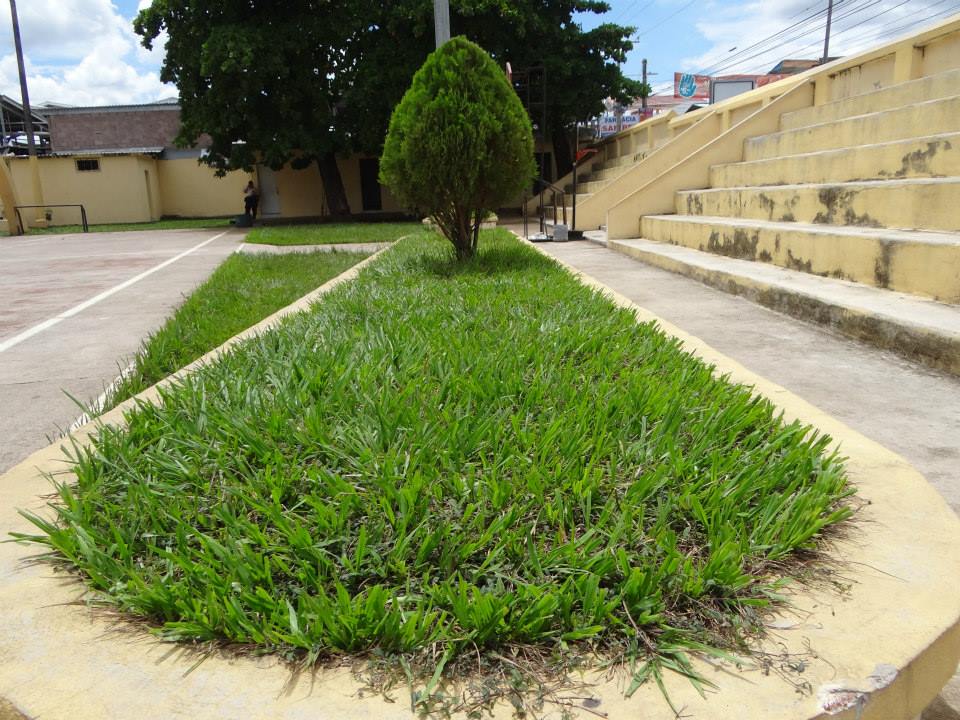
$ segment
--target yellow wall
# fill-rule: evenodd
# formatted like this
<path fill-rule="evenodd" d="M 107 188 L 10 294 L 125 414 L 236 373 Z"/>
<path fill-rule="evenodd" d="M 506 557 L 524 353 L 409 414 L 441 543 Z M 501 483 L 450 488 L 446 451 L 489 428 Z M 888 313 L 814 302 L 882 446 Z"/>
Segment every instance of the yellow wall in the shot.
<path fill-rule="evenodd" d="M 243 213 L 243 188 L 255 174 L 237 171 L 218 179 L 211 169 L 192 158 L 164 160 L 143 155 L 97 156 L 101 168 L 97 171 L 78 172 L 74 157 L 40 158 L 39 163 L 44 202 L 54 204 L 84 204 L 90 224 L 133 222 L 145 222 L 165 216 L 206 217 L 237 215 Z M 288 166 L 275 173 L 280 199 L 280 217 L 316 217 L 325 214 L 323 186 L 316 163 L 302 170 L 295 170 Z M 362 203 L 359 158 L 339 159 L 340 171 L 351 209 L 355 213 L 362 213 Z M 11 176 L 21 204 L 35 204 L 28 159 L 10 158 Z M 79 209 L 53 208 L 53 224 L 71 224 L 80 222 Z M 382 212 L 403 211 L 387 189 L 382 188 Z"/>
<path fill-rule="evenodd" d="M 84 204 L 89 223 L 140 222 L 151 219 L 145 170 L 155 177 L 157 162 L 151 158 L 130 155 L 100 157 L 100 170 L 83 172 L 77 170 L 74 157 L 39 158 L 39 164 L 44 202 L 52 204 Z M 28 158 L 11 158 L 10 168 L 21 204 L 34 204 Z M 53 224 L 74 224 L 80 221 L 79 210 L 70 208 L 52 208 Z M 159 207 L 155 207 L 154 217 L 159 217 Z M 24 219 L 28 221 L 32 217 L 25 214 Z"/>
<path fill-rule="evenodd" d="M 252 176 L 244 172 L 232 172 L 221 178 L 216 177 L 212 168 L 199 164 L 196 158 L 157 160 L 158 176 L 158 194 L 161 199 L 161 214 L 167 216 L 194 217 L 216 217 L 242 214 L 244 206 L 243 199 L 243 188 Z"/>

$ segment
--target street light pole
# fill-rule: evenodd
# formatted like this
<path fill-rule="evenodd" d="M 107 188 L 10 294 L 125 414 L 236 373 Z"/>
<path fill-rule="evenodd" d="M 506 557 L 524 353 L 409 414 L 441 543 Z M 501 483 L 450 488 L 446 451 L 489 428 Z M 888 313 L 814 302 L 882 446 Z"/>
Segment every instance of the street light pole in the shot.
<path fill-rule="evenodd" d="M 826 26 L 824 50 L 822 61 L 823 64 L 827 63 L 829 59 L 829 45 L 831 29 L 833 6 L 833 0 L 828 0 L 828 6 Z"/>
<path fill-rule="evenodd" d="M 27 138 L 28 158 L 32 183 L 34 204 L 36 208 L 36 215 L 33 225 L 39 227 L 46 226 L 46 218 L 43 206 L 44 202 L 39 164 L 37 156 L 33 126 L 22 47 L 19 24 L 15 0 L 10 0 L 11 14 L 16 54 L 17 58 L 24 116 L 24 127 Z M 11 214 L 7 209 L 8 223 Z"/>
<path fill-rule="evenodd" d="M 450 39 L 450 29 L 449 6 L 448 0 L 434 0 L 435 26 L 435 33 L 436 47 L 438 48 Z"/>
<path fill-rule="evenodd" d="M 36 151 L 32 120 L 32 114 L 30 106 L 26 76 L 18 18 L 16 6 L 16 0 L 10 0 L 11 13 L 16 54 L 18 66 L 24 117 L 24 126 L 27 137 L 28 151 L 28 156 L 36 156 Z"/>
<path fill-rule="evenodd" d="M 643 57 L 642 62 L 642 81 L 645 87 L 647 85 L 648 77 L 648 68 L 647 70 L 648 63 L 647 59 Z M 647 107 L 647 96 L 645 93 L 641 98 L 641 108 L 645 111 Z M 645 118 L 645 112 L 644 114 L 644 120 Z"/>

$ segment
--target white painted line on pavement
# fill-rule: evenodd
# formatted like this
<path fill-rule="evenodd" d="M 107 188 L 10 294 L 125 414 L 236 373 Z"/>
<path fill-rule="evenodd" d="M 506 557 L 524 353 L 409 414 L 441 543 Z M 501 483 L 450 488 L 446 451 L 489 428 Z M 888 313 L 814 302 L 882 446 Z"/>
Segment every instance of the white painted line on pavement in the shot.
<path fill-rule="evenodd" d="M 227 230 L 213 237 L 202 242 L 159 264 L 95 296 L 0 343 L 0 353 L 5 351 L 57 324 L 64 320 L 76 315 L 84 310 L 121 291 L 227 234 Z"/>

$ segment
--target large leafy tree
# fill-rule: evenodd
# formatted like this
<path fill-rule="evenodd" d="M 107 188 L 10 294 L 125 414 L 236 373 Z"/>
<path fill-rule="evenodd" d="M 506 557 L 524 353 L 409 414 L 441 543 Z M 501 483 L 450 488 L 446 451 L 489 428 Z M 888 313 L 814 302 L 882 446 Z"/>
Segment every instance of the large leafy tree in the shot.
<path fill-rule="evenodd" d="M 357 2 L 330 0 L 286 0 L 277 3 L 260 0 L 156 0 L 136 17 L 134 28 L 148 48 L 165 31 L 168 37 L 161 78 L 178 86 L 181 108 L 181 128 L 178 141 L 190 145 L 203 135 L 209 136 L 209 153 L 203 159 L 222 173 L 235 168 L 249 169 L 256 161 L 277 168 L 290 161 L 300 168 L 317 161 L 332 214 L 349 213 L 334 153 L 346 149 L 345 128 L 337 121 L 338 103 L 348 78 L 343 51 L 345 31 L 353 26 Z"/>
<path fill-rule="evenodd" d="M 358 151 L 376 155 L 381 151 L 391 113 L 433 46 L 433 0 L 383 0 L 377 3 L 344 0 L 155 0 L 135 20 L 135 28 L 148 48 L 164 31 L 168 37 L 161 78 L 178 86 L 182 111 L 181 141 L 189 145 L 203 134 L 210 136 L 210 152 L 204 159 L 219 171 L 251 167 L 257 160 L 277 168 L 288 161 L 299 167 L 318 163 L 332 214 L 350 212 L 334 157 Z M 546 135 L 553 140 L 561 174 L 571 165 L 567 130 L 574 121 L 600 114 L 605 96 L 624 101 L 641 94 L 644 86 L 623 76 L 619 67 L 629 49 L 632 28 L 609 24 L 585 32 L 577 22 L 578 13 L 604 13 L 609 5 L 599 0 L 450 0 L 452 31 L 486 48 L 500 66 L 509 61 L 514 68 L 544 67 L 548 89 Z"/>

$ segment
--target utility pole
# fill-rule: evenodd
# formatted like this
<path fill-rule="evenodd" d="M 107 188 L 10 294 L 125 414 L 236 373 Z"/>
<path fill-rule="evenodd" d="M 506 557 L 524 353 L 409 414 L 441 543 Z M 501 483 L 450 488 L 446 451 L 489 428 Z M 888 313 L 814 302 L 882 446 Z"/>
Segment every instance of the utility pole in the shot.
<path fill-rule="evenodd" d="M 450 29 L 449 6 L 448 0 L 434 0 L 435 26 L 435 33 L 436 47 L 438 48 L 450 39 Z"/>
<path fill-rule="evenodd" d="M 822 63 L 823 64 L 827 63 L 829 59 L 829 45 L 831 29 L 833 6 L 833 0 L 828 0 L 828 6 L 826 26 L 824 50 L 823 54 Z"/>
<path fill-rule="evenodd" d="M 645 86 L 647 85 L 648 75 L 647 67 L 648 63 L 646 58 L 643 58 L 642 63 L 642 81 Z M 641 108 L 645 111 L 647 107 L 647 98 L 646 94 L 641 97 Z"/>
<path fill-rule="evenodd" d="M 44 205 L 43 194 L 38 160 L 36 150 L 31 108 L 30 105 L 19 24 L 15 0 L 10 0 L 11 14 L 16 55 L 17 57 L 24 118 L 24 129 L 27 137 L 28 153 L 28 160 L 31 171 L 34 199 L 34 204 L 38 206 Z M 45 226 L 46 222 L 42 207 L 36 207 L 36 215 L 35 226 Z M 11 212 L 7 210 L 8 222 Z"/>
<path fill-rule="evenodd" d="M 12 22 L 16 56 L 17 58 L 22 99 L 22 106 L 24 117 L 24 128 L 27 136 L 28 156 L 35 156 L 36 152 L 32 120 L 32 114 L 30 106 L 22 47 L 16 4 L 16 0 L 10 0 Z"/>

